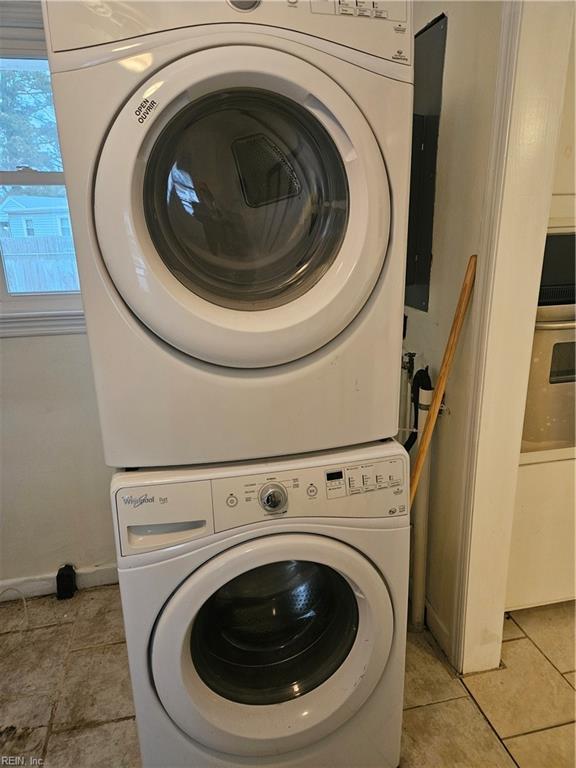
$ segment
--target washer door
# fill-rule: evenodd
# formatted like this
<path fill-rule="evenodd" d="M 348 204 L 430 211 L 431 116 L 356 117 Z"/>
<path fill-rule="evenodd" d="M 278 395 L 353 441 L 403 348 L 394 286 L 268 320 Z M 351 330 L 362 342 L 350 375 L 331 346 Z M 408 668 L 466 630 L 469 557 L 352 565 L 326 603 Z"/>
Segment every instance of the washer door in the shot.
<path fill-rule="evenodd" d="M 185 353 L 215 364 L 245 368 L 277 365 L 305 356 L 329 342 L 351 322 L 368 298 L 381 271 L 389 237 L 390 198 L 384 162 L 372 130 L 350 97 L 329 76 L 290 54 L 252 46 L 226 46 L 193 53 L 156 73 L 130 98 L 115 120 L 103 147 L 96 178 L 94 203 L 97 236 L 107 269 L 123 299 L 150 330 Z"/>
<path fill-rule="evenodd" d="M 322 536 L 282 533 L 238 545 L 209 561 L 183 583 L 166 604 L 158 620 L 151 644 L 151 669 L 157 693 L 168 715 L 189 737 L 211 749 L 244 756 L 277 754 L 306 746 L 329 734 L 354 715 L 374 690 L 386 666 L 393 635 L 393 611 L 386 585 L 375 567 L 351 547 Z"/>

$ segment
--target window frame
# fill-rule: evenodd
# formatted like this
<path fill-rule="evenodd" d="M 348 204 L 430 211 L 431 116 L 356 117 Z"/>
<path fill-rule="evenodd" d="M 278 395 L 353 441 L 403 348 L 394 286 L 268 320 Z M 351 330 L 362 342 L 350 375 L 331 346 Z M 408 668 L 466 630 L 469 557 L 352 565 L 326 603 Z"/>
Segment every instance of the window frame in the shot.
<path fill-rule="evenodd" d="M 86 330 L 80 292 L 23 293 L 9 294 L 3 261 L 0 257 L 0 337 L 10 337 L 82 333 Z M 0 56 L 4 58 L 25 59 L 48 59 L 48 55 L 40 0 L 0 0 Z M 24 186 L 49 185 L 65 186 L 64 172 L 46 172 L 27 169 L 14 171 L 0 171 L 0 186 L 20 185 Z"/>
<path fill-rule="evenodd" d="M 71 224 L 69 216 L 58 216 L 59 225 L 59 229 L 61 236 L 71 237 L 72 235 Z"/>

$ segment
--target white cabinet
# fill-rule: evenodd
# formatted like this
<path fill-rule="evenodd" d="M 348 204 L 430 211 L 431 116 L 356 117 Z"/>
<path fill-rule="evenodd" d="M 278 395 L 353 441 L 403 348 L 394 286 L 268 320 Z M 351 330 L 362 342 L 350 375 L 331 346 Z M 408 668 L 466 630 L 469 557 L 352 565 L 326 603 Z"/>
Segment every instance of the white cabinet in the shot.
<path fill-rule="evenodd" d="M 576 468 L 576 450 L 572 448 L 544 451 L 521 454 L 516 495 L 508 575 L 506 610 L 515 609 L 574 599 L 576 595 L 575 576 L 575 533 L 574 496 Z"/>

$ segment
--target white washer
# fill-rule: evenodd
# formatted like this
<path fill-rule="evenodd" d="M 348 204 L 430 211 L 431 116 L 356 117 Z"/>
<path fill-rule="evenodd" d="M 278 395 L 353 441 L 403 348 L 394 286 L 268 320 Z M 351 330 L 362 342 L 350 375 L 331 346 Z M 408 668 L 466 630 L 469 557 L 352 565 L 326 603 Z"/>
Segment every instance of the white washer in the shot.
<path fill-rule="evenodd" d="M 358 448 L 273 461 L 176 470 L 144 470 L 114 475 L 112 489 L 120 583 L 137 722 L 144 768 L 220 767 L 397 768 L 400 752 L 409 550 L 408 457 L 399 444 L 389 441 Z"/>
<path fill-rule="evenodd" d="M 168 466 L 284 455 L 360 443 L 391 436 L 397 431 L 411 133 L 412 87 L 410 7 L 407 2 L 339 3 L 334 0 L 296 0 L 92 3 L 75 0 L 46 0 L 44 8 L 56 105 L 107 463 L 123 467 Z"/>

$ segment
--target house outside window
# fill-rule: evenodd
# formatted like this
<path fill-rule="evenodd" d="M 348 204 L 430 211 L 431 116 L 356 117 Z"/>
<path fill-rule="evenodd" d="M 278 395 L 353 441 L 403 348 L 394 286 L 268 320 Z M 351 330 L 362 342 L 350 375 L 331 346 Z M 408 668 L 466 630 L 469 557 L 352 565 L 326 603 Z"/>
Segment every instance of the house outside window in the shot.
<path fill-rule="evenodd" d="M 52 95 L 40 2 L 0 1 L 0 300 L 0 336 L 83 331 L 83 318 L 78 277 Z"/>

